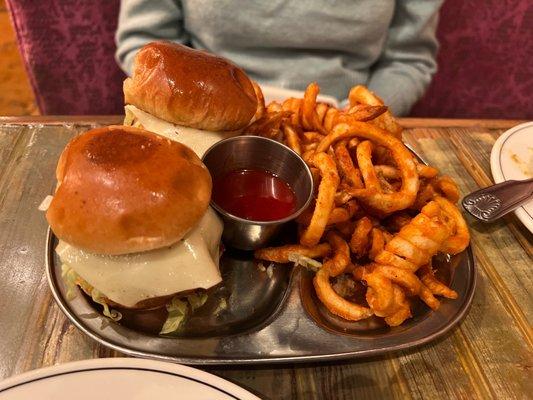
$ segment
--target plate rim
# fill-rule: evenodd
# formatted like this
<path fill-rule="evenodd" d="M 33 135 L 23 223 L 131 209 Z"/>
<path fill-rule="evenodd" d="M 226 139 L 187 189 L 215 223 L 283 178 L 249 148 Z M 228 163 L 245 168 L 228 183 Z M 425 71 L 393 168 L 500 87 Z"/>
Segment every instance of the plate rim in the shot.
<path fill-rule="evenodd" d="M 257 396 L 246 389 L 230 381 L 211 373 L 192 367 L 180 364 L 151 359 L 119 357 L 112 358 L 98 358 L 74 361 L 36 369 L 28 371 L 12 376 L 0 381 L 0 397 L 2 397 L 2 393 L 19 386 L 61 375 L 80 372 L 100 370 L 125 369 L 130 369 L 164 373 L 191 380 L 210 387 L 238 400 L 260 400 Z"/>
<path fill-rule="evenodd" d="M 125 345 L 118 344 L 93 331 L 84 325 L 77 314 L 71 310 L 66 299 L 62 296 L 59 288 L 56 284 L 53 261 L 54 254 L 53 247 L 55 236 L 49 226 L 46 239 L 45 262 L 46 276 L 54 299 L 61 310 L 69 320 L 74 325 L 93 340 L 102 345 L 127 355 L 147 359 L 171 362 L 180 364 L 209 366 L 220 365 L 250 365 L 296 363 L 331 361 L 362 358 L 395 352 L 418 347 L 443 337 L 463 320 L 470 310 L 477 285 L 477 267 L 471 244 L 464 251 L 464 256 L 468 258 L 470 269 L 471 280 L 466 292 L 463 305 L 454 316 L 444 327 L 437 331 L 411 342 L 405 342 L 382 348 L 376 348 L 323 354 L 299 355 L 267 357 L 248 358 L 236 357 L 232 358 L 210 357 L 180 357 L 130 348 Z M 303 306 L 301 311 L 305 313 Z M 292 290 L 289 285 L 288 291 Z"/>
<path fill-rule="evenodd" d="M 530 128 L 533 129 L 533 121 L 529 121 L 517 125 L 503 132 L 495 142 L 491 150 L 490 157 L 490 166 L 493 179 L 496 184 L 507 180 L 503 172 L 503 169 L 500 162 L 500 157 L 505 141 L 514 134 L 524 129 Z M 514 211 L 515 215 L 530 232 L 533 233 L 533 219 L 522 206 Z"/>

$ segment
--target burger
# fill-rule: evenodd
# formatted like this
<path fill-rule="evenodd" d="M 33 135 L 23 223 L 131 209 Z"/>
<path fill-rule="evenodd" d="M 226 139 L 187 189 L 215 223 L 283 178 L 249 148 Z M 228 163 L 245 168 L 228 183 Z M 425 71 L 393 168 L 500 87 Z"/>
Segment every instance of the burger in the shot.
<path fill-rule="evenodd" d="M 258 99 L 252 82 L 242 69 L 225 59 L 208 53 L 170 42 L 152 42 L 140 49 L 135 58 L 131 77 L 126 79 L 123 86 L 125 101 L 125 124 L 140 127 L 188 145 L 201 157 L 210 146 L 220 140 L 236 135 L 252 122 L 258 108 Z"/>
<path fill-rule="evenodd" d="M 253 85 L 244 72 L 224 59 L 179 45 L 163 42 L 154 42 L 142 48 L 136 56 L 133 73 L 124 83 L 126 114 L 124 125 L 93 129 L 73 139 L 61 154 L 56 171 L 57 189 L 47 209 L 46 218 L 59 242 L 55 250 L 61 260 L 63 277 L 67 287 L 67 296 L 73 295 L 77 286 L 102 307 L 104 315 L 118 321 L 121 317 L 120 310 L 143 311 L 166 307 L 169 315 L 160 332 L 169 333 L 177 329 L 188 313 L 206 302 L 206 291 L 222 281 L 218 267 L 220 239 L 223 227 L 219 218 L 209 206 L 212 186 L 211 177 L 199 157 L 215 142 L 236 134 L 252 121 L 258 104 Z"/>
<path fill-rule="evenodd" d="M 221 278 L 218 268 L 219 242 L 223 225 L 209 206 L 212 184 L 208 171 L 196 154 L 185 145 L 137 128 L 120 126 L 110 126 L 89 131 L 73 139 L 62 152 L 57 168 L 57 189 L 45 215 L 52 230 L 59 240 L 56 250 L 62 264 L 63 275 L 72 294 L 73 285 L 77 285 L 104 308 L 104 314 L 114 319 L 121 318 L 116 308 L 140 310 L 159 308 L 171 303 L 173 298 L 193 294 L 196 289 L 207 289 L 219 283 Z"/>

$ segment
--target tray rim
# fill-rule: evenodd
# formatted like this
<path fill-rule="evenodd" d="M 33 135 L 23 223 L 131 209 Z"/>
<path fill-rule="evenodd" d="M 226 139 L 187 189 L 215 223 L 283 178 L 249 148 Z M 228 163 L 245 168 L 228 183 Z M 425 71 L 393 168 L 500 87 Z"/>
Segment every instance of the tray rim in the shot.
<path fill-rule="evenodd" d="M 56 283 L 53 243 L 56 238 L 49 226 L 46 234 L 45 265 L 47 280 L 55 302 L 72 324 L 93 340 L 102 345 L 130 356 L 171 362 L 189 365 L 202 365 L 206 366 L 225 365 L 250 365 L 296 363 L 334 361 L 370 357 L 419 347 L 443 337 L 462 321 L 468 313 L 471 307 L 477 284 L 477 268 L 471 244 L 463 251 L 468 259 L 468 264 L 471 269 L 471 282 L 467 289 L 463 305 L 449 322 L 441 329 L 428 335 L 413 341 L 401 343 L 381 348 L 374 348 L 335 353 L 286 356 L 263 357 L 259 354 L 257 358 L 227 357 L 179 357 L 134 349 L 107 339 L 85 326 L 80 319 L 70 307 L 67 300 L 63 297 Z M 294 279 L 295 270 L 292 271 L 290 279 Z M 267 317 L 267 322 L 271 323 L 272 319 Z M 306 313 L 302 305 L 301 312 Z M 292 288 L 289 284 L 288 291 Z M 285 295 L 285 301 L 289 295 Z"/>

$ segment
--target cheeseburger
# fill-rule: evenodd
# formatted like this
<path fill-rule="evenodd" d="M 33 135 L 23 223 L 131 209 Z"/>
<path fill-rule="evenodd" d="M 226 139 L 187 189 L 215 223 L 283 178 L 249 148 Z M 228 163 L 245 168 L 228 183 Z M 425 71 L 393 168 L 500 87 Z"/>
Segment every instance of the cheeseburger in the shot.
<path fill-rule="evenodd" d="M 235 134 L 251 122 L 258 104 L 253 85 L 243 71 L 224 59 L 182 46 L 165 42 L 156 42 L 143 47 L 136 56 L 132 77 L 124 81 L 126 117 L 124 126 L 112 126 L 91 130 L 73 139 L 66 147 L 60 157 L 56 173 L 58 183 L 56 191 L 45 216 L 59 241 L 56 251 L 62 263 L 63 276 L 71 294 L 76 285 L 103 306 L 104 314 L 116 320 L 120 319 L 120 309 L 139 310 L 156 309 L 166 306 L 169 316 L 160 333 L 168 333 L 176 330 L 188 311 L 203 304 L 207 296 L 198 289 L 209 289 L 222 281 L 218 266 L 222 222 L 209 206 L 212 186 L 211 177 L 199 157 L 215 142 Z"/>
<path fill-rule="evenodd" d="M 131 77 L 124 81 L 125 112 L 126 116 L 124 124 L 140 127 L 188 145 L 201 157 L 210 146 L 219 140 L 235 135 L 251 123 L 258 107 L 258 102 L 253 83 L 241 69 L 227 60 L 202 51 L 192 49 L 185 46 L 168 42 L 152 42 L 140 49 L 135 58 Z"/>

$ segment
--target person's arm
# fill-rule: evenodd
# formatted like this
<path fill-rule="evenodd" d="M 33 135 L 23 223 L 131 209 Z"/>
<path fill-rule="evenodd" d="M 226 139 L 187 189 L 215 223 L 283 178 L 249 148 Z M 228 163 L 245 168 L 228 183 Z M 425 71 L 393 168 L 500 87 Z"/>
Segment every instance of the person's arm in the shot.
<path fill-rule="evenodd" d="M 390 26 L 385 46 L 381 56 L 373 68 L 371 75 L 367 84 L 369 88 L 383 99 L 396 115 L 407 115 L 413 105 L 423 94 L 436 70 L 436 56 L 438 43 L 435 35 L 438 17 L 438 11 L 442 3 L 442 0 L 397 0 L 394 16 Z"/>
<path fill-rule="evenodd" d="M 170 40 L 176 42 L 185 43 L 187 40 L 187 36 L 183 26 L 183 16 L 181 4 L 180 0 L 121 0 L 118 27 L 115 38 L 117 46 L 115 57 L 120 67 L 129 75 L 131 71 L 133 59 L 138 50 L 144 45 L 152 41 L 159 40 Z"/>

